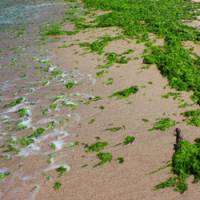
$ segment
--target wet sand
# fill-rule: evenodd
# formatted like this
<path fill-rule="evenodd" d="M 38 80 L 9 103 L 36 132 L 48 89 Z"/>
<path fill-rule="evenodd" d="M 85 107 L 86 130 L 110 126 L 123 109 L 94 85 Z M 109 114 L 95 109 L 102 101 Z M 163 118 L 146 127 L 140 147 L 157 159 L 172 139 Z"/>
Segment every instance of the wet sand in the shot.
<path fill-rule="evenodd" d="M 171 159 L 175 140 L 173 127 L 164 132 L 158 131 L 149 131 L 157 119 L 167 117 L 173 119 L 182 130 L 185 138 L 192 142 L 198 135 L 199 129 L 188 125 L 183 120 L 181 113 L 196 106 L 192 104 L 188 93 L 181 93 L 181 98 L 191 106 L 182 109 L 178 102 L 172 98 L 166 99 L 161 96 L 172 91 L 169 87 L 166 79 L 162 77 L 155 65 L 148 67 L 143 64 L 142 56 L 144 49 L 144 45 L 128 39 L 122 39 L 113 41 L 105 48 L 105 52 L 123 53 L 130 49 L 134 51 L 128 55 L 131 60 L 126 64 L 114 64 L 103 77 L 96 77 L 97 67 L 105 63 L 105 57 L 90 52 L 86 49 L 80 47 L 78 43 L 91 42 L 105 35 L 116 36 L 121 33 L 117 28 L 103 29 L 88 29 L 75 35 L 51 37 L 51 42 L 41 44 L 38 33 L 39 27 L 35 24 L 25 23 L 18 25 L 10 25 L 1 33 L 0 86 L 0 98 L 1 104 L 0 113 L 1 123 L 0 145 L 6 144 L 10 138 L 20 138 L 30 134 L 39 127 L 45 128 L 46 133 L 31 145 L 20 149 L 18 155 L 1 150 L 0 168 L 11 172 L 0 184 L 0 198 L 4 200 L 23 200 L 27 199 L 34 200 L 56 199 L 63 200 L 114 200 L 158 200 L 162 199 L 171 200 L 185 199 L 190 200 L 198 199 L 200 191 L 199 185 L 190 183 L 188 191 L 181 195 L 171 189 L 167 189 L 155 191 L 154 186 L 170 177 L 170 168 L 166 168 L 155 173 L 152 172 L 167 164 Z M 94 152 L 85 152 L 85 147 L 99 140 L 110 143 L 104 152 L 111 152 L 114 160 L 101 166 L 93 167 L 99 162 Z M 21 119 L 15 111 L 26 106 L 32 113 L 25 119 L 29 122 L 25 129 L 16 131 L 16 126 Z M 109 98 L 115 92 L 135 85 L 139 88 L 139 92 L 124 99 Z M 5 109 L 4 105 L 19 97 L 25 97 L 24 101 L 20 105 Z M 125 145 L 115 145 L 122 142 L 125 137 L 130 135 L 135 137 L 134 144 Z M 58 167 L 64 165 L 71 169 L 59 178 L 56 171 Z M 52 8 L 52 12 L 57 12 L 59 21 L 62 17 L 65 8 L 61 7 L 59 11 Z M 60 190 L 56 191 L 52 187 L 57 180 L 62 184 Z M 65 84 L 72 80 L 76 85 L 71 89 L 66 89 Z M 123 127 L 117 132 L 109 132 L 104 129 L 114 127 Z M 109 78 L 113 78 L 113 84 L 109 85 L 104 84 Z M 70 31 L 73 25 L 65 23 L 65 29 Z M 120 164 L 116 160 L 120 157 L 124 157 L 124 163 Z M 58 70 L 60 74 L 52 77 L 52 71 Z M 55 156 L 53 163 L 48 162 L 49 156 Z M 56 124 L 52 129 L 48 125 L 52 121 Z M 48 11 L 42 21 L 46 21 L 49 15 Z M 96 96 L 101 97 L 98 101 L 94 100 Z M 158 45 L 162 45 L 162 41 L 158 40 Z M 59 48 L 66 44 L 68 48 Z M 52 150 L 51 146 L 52 143 L 56 144 Z M 51 105 L 56 104 L 56 108 Z"/>

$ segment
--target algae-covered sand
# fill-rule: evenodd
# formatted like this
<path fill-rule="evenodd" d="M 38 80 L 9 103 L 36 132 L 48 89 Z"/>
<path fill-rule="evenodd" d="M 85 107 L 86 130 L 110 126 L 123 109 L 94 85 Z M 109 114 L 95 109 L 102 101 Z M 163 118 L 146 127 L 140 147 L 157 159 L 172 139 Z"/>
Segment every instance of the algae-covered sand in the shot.
<path fill-rule="evenodd" d="M 116 0 L 48 1 L 36 0 L 31 2 L 27 1 L 15 1 L 10 0 L 0 2 L 0 54 L 0 153 L 0 199 L 5 200 L 19 199 L 42 200 L 48 199 L 57 200 L 101 200 L 137 200 L 184 199 L 191 200 L 198 199 L 200 191 L 198 182 L 200 169 L 199 150 L 199 128 L 200 124 L 199 103 L 199 81 L 200 77 L 199 66 L 199 44 L 200 36 L 199 27 L 200 5 L 197 1 L 171 0 L 166 1 L 162 0 L 155 1 L 147 0 Z M 176 146 L 178 150 L 174 151 L 175 138 L 173 130 L 177 127 L 181 128 L 183 135 L 183 140 Z"/>

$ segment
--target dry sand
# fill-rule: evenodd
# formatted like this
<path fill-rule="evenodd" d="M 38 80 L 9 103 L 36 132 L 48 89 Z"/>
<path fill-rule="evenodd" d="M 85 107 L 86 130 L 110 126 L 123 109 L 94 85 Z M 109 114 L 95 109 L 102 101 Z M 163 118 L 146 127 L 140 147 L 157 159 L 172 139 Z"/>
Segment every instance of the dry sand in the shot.
<path fill-rule="evenodd" d="M 200 189 L 198 184 L 192 184 L 191 178 L 188 191 L 181 195 L 171 189 L 167 189 L 155 191 L 154 186 L 170 177 L 170 168 L 166 168 L 155 173 L 150 173 L 164 166 L 171 160 L 173 152 L 173 145 L 175 141 L 174 132 L 174 127 L 164 132 L 156 131 L 149 131 L 156 119 L 168 117 L 177 121 L 177 127 L 181 128 L 185 138 L 191 141 L 199 135 L 199 129 L 185 124 L 180 113 L 190 108 L 195 108 L 195 105 L 184 108 L 180 108 L 177 100 L 161 98 L 166 92 L 173 91 L 168 86 L 167 80 L 163 78 L 157 68 L 153 65 L 148 67 L 143 64 L 142 57 L 144 45 L 128 39 L 113 41 L 105 48 L 105 52 L 113 52 L 122 53 L 129 49 L 134 51 L 129 55 L 130 61 L 126 64 L 114 64 L 103 77 L 96 77 L 97 67 L 105 62 L 103 55 L 97 55 L 79 47 L 79 42 L 91 42 L 105 35 L 115 36 L 119 34 L 121 30 L 113 29 L 90 29 L 72 36 L 54 37 L 55 41 L 41 46 L 31 40 L 30 35 L 12 39 L 8 38 L 7 33 L 1 33 L 2 42 L 1 49 L 5 49 L 2 56 L 0 73 L 1 95 L 1 106 L 5 105 L 11 99 L 16 96 L 26 96 L 26 106 L 31 107 L 31 127 L 21 131 L 15 131 L 16 122 L 5 123 L 1 122 L 1 133 L 0 143 L 4 144 L 11 134 L 19 137 L 32 133 L 33 129 L 40 126 L 46 127 L 47 122 L 53 120 L 59 123 L 54 130 L 48 130 L 46 135 L 36 143 L 39 149 L 31 149 L 28 156 L 22 157 L 15 156 L 7 160 L 2 156 L 0 160 L 0 168 L 7 168 L 12 174 L 0 183 L 0 199 L 5 200 L 47 200 L 159 200 L 177 200 L 181 199 L 190 200 L 199 199 Z M 111 152 L 113 156 L 113 162 L 97 167 L 92 167 L 99 162 L 95 153 L 86 153 L 84 148 L 85 144 L 95 143 L 97 137 L 109 142 L 109 146 L 105 151 Z M 61 80 L 51 80 L 49 85 L 43 86 L 40 81 L 48 74 L 37 68 L 44 65 L 42 59 L 47 59 L 65 73 L 66 77 Z M 61 106 L 56 112 L 51 112 L 44 116 L 41 111 L 52 103 L 52 99 L 62 94 L 69 100 L 79 104 L 76 109 L 71 109 Z M 126 99 L 108 98 L 114 92 L 131 86 L 136 85 L 140 88 L 137 93 Z M 60 141 L 65 143 L 64 147 L 58 151 L 54 164 L 47 164 L 48 154 L 52 152 L 49 144 L 53 141 Z M 71 170 L 62 177 L 58 178 L 54 168 L 62 164 L 70 165 Z M 134 143 L 126 146 L 114 146 L 122 141 L 128 135 L 133 135 L 136 139 Z M 64 82 L 71 78 L 79 82 L 72 90 L 66 90 Z M 7 115 L 12 119 L 17 119 L 16 113 L 6 113 L 7 109 L 0 107 L 1 118 Z M 116 133 L 105 132 L 105 128 L 124 126 L 125 128 Z M 58 180 L 63 184 L 58 192 L 53 189 L 53 183 Z M 17 51 L 9 50 L 12 46 L 24 46 L 18 56 Z M 89 97 L 99 96 L 103 99 L 96 101 L 92 101 L 88 104 L 83 104 L 89 100 Z M 181 93 L 185 102 L 192 104 L 188 93 Z M 113 78 L 114 82 L 111 86 L 103 83 L 109 78 Z M 116 161 L 116 157 L 124 157 L 125 162 L 120 164 Z M 69 147 L 70 143 L 76 141 L 80 142 L 78 146 Z M 72 46 L 66 48 L 58 48 L 65 43 Z M 66 24 L 65 29 L 72 30 L 71 24 Z M 158 45 L 162 45 L 162 41 L 158 40 Z M 50 180 L 46 180 L 47 176 L 52 176 Z M 142 119 L 148 119 L 148 122 L 143 122 Z M 21 77 L 25 73 L 27 77 Z M 88 123 L 93 119 L 94 123 Z M 17 58 L 16 62 L 12 57 Z"/>

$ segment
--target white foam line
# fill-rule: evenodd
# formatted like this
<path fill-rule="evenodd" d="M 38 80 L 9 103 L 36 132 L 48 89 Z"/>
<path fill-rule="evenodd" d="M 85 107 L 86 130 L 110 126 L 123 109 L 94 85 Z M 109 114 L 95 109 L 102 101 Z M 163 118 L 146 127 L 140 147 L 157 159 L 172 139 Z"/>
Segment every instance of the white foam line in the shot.
<path fill-rule="evenodd" d="M 8 109 L 5 111 L 1 113 L 0 112 L 0 116 L 1 114 L 5 114 L 15 112 L 19 110 L 17 109 L 23 108 L 21 107 L 25 107 L 24 106 L 29 104 L 29 102 L 24 102 Z"/>
<path fill-rule="evenodd" d="M 56 122 L 58 122 L 53 118 L 46 118 L 42 119 L 36 122 L 38 123 L 35 124 L 45 124 L 53 121 Z"/>
<path fill-rule="evenodd" d="M 71 135 L 66 131 L 61 130 L 55 129 L 57 130 L 53 130 L 55 131 L 51 134 L 54 136 L 60 138 L 58 139 L 63 139 L 68 136 Z"/>
<path fill-rule="evenodd" d="M 18 156 L 27 157 L 30 155 L 34 155 L 39 153 L 37 152 L 40 152 L 40 148 L 37 144 L 33 143 L 34 144 L 31 144 L 24 148 L 20 149 L 20 153 L 19 151 Z"/>
<path fill-rule="evenodd" d="M 86 93 L 81 93 L 77 92 L 75 93 L 71 93 L 70 96 L 76 96 L 86 98 L 84 99 L 94 98 L 94 96 L 90 94 Z"/>
<path fill-rule="evenodd" d="M 4 96 L 0 96 L 0 100 L 3 101 L 12 100 L 14 98 L 9 98 Z"/>
<path fill-rule="evenodd" d="M 64 141 L 62 141 L 65 137 L 69 136 L 69 133 L 65 131 L 56 129 L 52 133 L 48 134 L 45 135 L 37 139 L 36 139 L 34 143 L 27 146 L 27 147 L 20 149 L 18 156 L 26 157 L 30 155 L 44 154 L 45 155 L 50 153 L 48 152 L 42 152 L 41 154 L 41 149 L 39 145 L 40 145 L 41 142 L 46 140 L 50 137 L 57 137 L 57 146 L 58 150 L 62 150 L 61 149 L 64 145 Z"/>

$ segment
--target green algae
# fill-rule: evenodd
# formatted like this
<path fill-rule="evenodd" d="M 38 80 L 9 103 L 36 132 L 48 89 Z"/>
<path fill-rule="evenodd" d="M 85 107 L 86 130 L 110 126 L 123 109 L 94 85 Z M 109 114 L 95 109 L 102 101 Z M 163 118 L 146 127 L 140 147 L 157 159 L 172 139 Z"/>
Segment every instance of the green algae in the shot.
<path fill-rule="evenodd" d="M 50 23 L 52 24 L 47 24 L 42 27 L 40 33 L 41 31 L 41 35 L 44 36 L 58 35 L 62 35 L 66 33 L 65 32 L 62 28 L 62 25 L 58 23 Z"/>
<path fill-rule="evenodd" d="M 53 189 L 56 191 L 60 190 L 60 189 L 62 185 L 60 182 L 56 181 L 53 186 Z"/>
<path fill-rule="evenodd" d="M 124 98 L 128 98 L 129 96 L 134 94 L 138 92 L 139 91 L 138 86 L 132 86 L 128 88 L 120 91 L 118 91 L 112 94 L 111 97 Z"/>
<path fill-rule="evenodd" d="M 68 3 L 69 7 L 65 13 L 64 20 L 64 22 L 69 22 L 74 24 L 75 26 L 74 30 L 70 31 L 66 31 L 67 36 L 68 35 L 72 35 L 76 34 L 82 30 L 86 29 L 87 28 L 91 27 L 91 24 L 86 22 L 85 15 L 86 15 L 88 11 L 84 8 L 83 9 L 82 3 L 80 3 L 76 1 L 69 1 L 73 3 L 69 4 Z"/>
<path fill-rule="evenodd" d="M 160 0 L 156 1 L 148 0 L 142 0 L 138 1 L 134 0 L 115 0 L 111 1 L 103 0 L 83 0 L 83 2 L 87 8 L 99 10 L 110 11 L 97 17 L 94 21 L 96 23 L 95 27 L 118 27 L 122 29 L 124 36 L 135 38 L 140 42 L 146 43 L 146 50 L 144 56 L 144 63 L 149 64 L 156 64 L 163 76 L 167 77 L 168 80 L 171 87 L 181 91 L 192 91 L 194 95 L 193 96 L 198 105 L 200 102 L 200 85 L 199 56 L 184 47 L 183 42 L 186 41 L 200 42 L 200 35 L 199 30 L 184 24 L 184 20 L 194 20 L 199 14 L 200 5 L 191 1 L 179 0 L 170 0 L 166 1 Z M 164 39 L 164 46 L 157 46 L 150 42 L 149 33 L 153 33 L 158 37 Z"/>
<path fill-rule="evenodd" d="M 60 177 L 64 175 L 64 174 L 70 170 L 69 166 L 65 165 L 62 165 L 57 168 L 56 169 L 57 174 L 58 172 L 58 177 Z"/>
<path fill-rule="evenodd" d="M 175 177 L 172 178 L 171 176 L 170 178 L 163 182 L 155 186 L 155 189 L 163 189 L 169 187 L 174 187 L 176 185 L 177 181 Z"/>
<path fill-rule="evenodd" d="M 56 152 L 51 152 L 53 153 L 48 154 L 48 157 L 47 162 L 50 164 L 54 163 L 55 160 L 57 155 Z M 51 146 L 51 148 L 52 148 L 52 147 Z M 54 150 L 55 150 L 55 149 L 54 148 Z"/>
<path fill-rule="evenodd" d="M 129 54 L 133 52 L 131 49 L 125 52 L 120 54 L 113 52 L 105 53 L 104 57 L 105 55 L 106 64 L 103 65 L 98 67 L 100 69 L 107 69 L 111 67 L 114 63 L 123 64 L 127 64 L 129 62 L 130 58 L 127 57 L 127 54 Z"/>
<path fill-rule="evenodd" d="M 194 126 L 199 127 L 200 127 L 200 111 L 198 108 L 197 110 L 193 110 L 187 111 L 181 114 L 186 118 L 187 123 Z"/>
<path fill-rule="evenodd" d="M 63 78 L 63 71 L 61 70 L 55 69 L 51 71 L 51 75 L 53 79 L 54 78 L 58 79 Z"/>
<path fill-rule="evenodd" d="M 53 104 L 49 104 L 51 105 L 49 106 L 52 111 L 56 111 L 58 109 L 59 105 L 56 103 L 51 103 Z"/>
<path fill-rule="evenodd" d="M 187 179 L 191 176 L 195 177 L 194 178 L 194 183 L 199 182 L 200 180 L 200 159 L 199 155 L 200 151 L 200 140 L 198 137 L 193 144 L 189 142 L 186 140 L 180 140 L 178 148 L 173 155 L 172 159 L 172 163 L 171 167 L 172 167 L 173 176 L 167 180 L 154 187 L 157 189 L 162 189 L 168 187 L 172 187 L 177 191 L 181 193 L 184 193 L 188 188 Z"/>
<path fill-rule="evenodd" d="M 37 139 L 43 135 L 45 134 L 45 129 L 43 128 L 37 128 L 32 134 L 28 136 L 24 136 L 19 138 L 14 137 L 10 137 L 5 143 L 2 147 L 4 148 L 3 152 L 9 153 L 8 152 L 16 154 L 19 153 L 21 147 L 25 147 L 29 145 L 34 143 L 36 139 Z"/>
<path fill-rule="evenodd" d="M 112 41 L 116 39 L 115 37 L 105 36 L 102 37 L 95 41 L 91 43 L 85 42 L 86 43 L 81 43 L 79 44 L 81 48 L 82 47 L 89 49 L 92 52 L 94 52 L 98 54 L 102 54 L 104 50 L 105 47 Z"/>
<path fill-rule="evenodd" d="M 86 151 L 89 152 L 98 152 L 102 150 L 106 147 L 108 146 L 108 142 L 100 141 L 99 141 L 95 143 L 88 146 L 87 145 Z"/>
<path fill-rule="evenodd" d="M 13 100 L 9 103 L 4 106 L 5 107 L 13 107 L 22 103 L 25 99 L 23 97 L 19 97 L 19 98 Z"/>
<path fill-rule="evenodd" d="M 30 115 L 30 113 L 29 109 L 25 108 L 22 108 L 17 111 L 17 112 L 20 118 L 21 117 L 25 117 Z"/>
<path fill-rule="evenodd" d="M 47 128 L 50 129 L 54 129 L 56 125 L 56 122 L 54 121 L 50 121 L 49 123 L 48 121 Z"/>
<path fill-rule="evenodd" d="M 184 107 L 188 106 L 188 102 L 187 104 L 181 96 L 181 93 L 179 92 L 169 92 L 164 95 L 162 95 L 163 98 L 168 99 L 171 97 L 173 100 L 177 100 L 178 103 L 180 108 L 184 108 Z"/>
<path fill-rule="evenodd" d="M 122 127 L 116 127 L 106 128 L 105 131 L 113 132 L 117 132 L 121 130 L 125 129 L 125 126 L 120 126 Z"/>
<path fill-rule="evenodd" d="M 66 89 L 71 89 L 77 85 L 78 84 L 74 81 L 70 81 L 66 83 L 65 86 Z"/>
<path fill-rule="evenodd" d="M 97 158 L 101 161 L 97 164 L 99 165 L 103 165 L 103 164 L 111 162 L 113 157 L 111 153 L 107 152 L 101 152 L 97 154 Z"/>
<path fill-rule="evenodd" d="M 64 101 L 65 99 L 66 98 L 62 95 L 59 95 L 54 98 L 53 99 L 53 103 L 56 103 L 60 101 Z"/>
<path fill-rule="evenodd" d="M 102 82 L 106 85 L 112 85 L 114 81 L 114 79 L 110 77 L 110 79 L 109 77 L 106 81 Z"/>
<path fill-rule="evenodd" d="M 105 70 L 101 70 L 97 72 L 96 73 L 97 78 L 98 77 L 102 77 L 104 75 L 108 73 L 109 72 Z"/>
<path fill-rule="evenodd" d="M 124 139 L 123 144 L 126 145 L 131 144 L 135 141 L 135 137 L 133 136 L 128 136 Z"/>
<path fill-rule="evenodd" d="M 17 144 L 19 144 L 23 146 L 27 146 L 35 142 L 35 140 L 45 134 L 45 129 L 43 128 L 37 128 L 32 134 L 28 136 L 24 136 L 22 137 L 17 140 Z"/>
<path fill-rule="evenodd" d="M 10 138 L 6 140 L 6 142 L 2 147 L 4 148 L 3 152 L 8 153 L 9 152 L 18 153 L 19 151 L 17 145 L 17 138 L 13 137 L 10 137 Z"/>
<path fill-rule="evenodd" d="M 157 130 L 164 131 L 174 126 L 175 126 L 176 122 L 173 120 L 169 118 L 163 118 L 161 119 L 160 119 L 154 123 L 153 128 L 149 129 L 150 131 Z"/>

